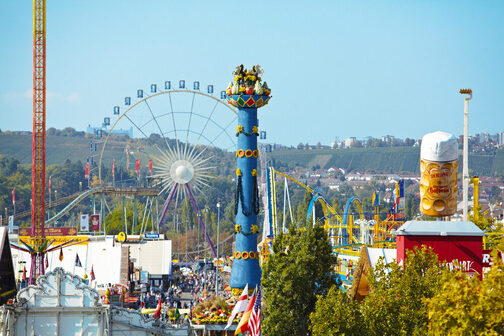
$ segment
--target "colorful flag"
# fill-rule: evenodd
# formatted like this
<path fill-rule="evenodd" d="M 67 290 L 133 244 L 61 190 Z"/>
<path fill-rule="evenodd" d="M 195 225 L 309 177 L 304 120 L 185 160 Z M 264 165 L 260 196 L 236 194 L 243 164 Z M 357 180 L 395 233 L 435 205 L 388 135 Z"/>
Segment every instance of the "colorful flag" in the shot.
<path fill-rule="evenodd" d="M 248 304 L 244 313 L 235 331 L 234 335 L 238 335 L 245 332 L 246 331 L 250 331 L 249 324 L 249 319 L 257 297 L 256 291 L 254 291 L 254 293 Z"/>
<path fill-rule="evenodd" d="M 140 159 L 136 159 L 136 168 L 135 166 L 136 170 L 136 174 L 139 175 L 140 173 L 141 166 L 140 163 Z"/>
<path fill-rule="evenodd" d="M 12 193 L 12 203 L 15 207 L 15 188 L 13 188 Z"/>
<path fill-rule="evenodd" d="M 181 315 L 178 308 L 178 306 L 177 304 L 174 315 L 175 320 L 178 320 L 179 319 Z"/>
<path fill-rule="evenodd" d="M 45 268 L 47 269 L 49 266 L 47 254 L 46 253 L 45 260 Z"/>
<path fill-rule="evenodd" d="M 81 262 L 77 253 L 76 252 L 75 266 L 78 267 L 82 267 Z"/>
<path fill-rule="evenodd" d="M 225 329 L 229 328 L 232 324 L 235 317 L 238 313 L 245 311 L 246 308 L 248 303 L 248 284 L 246 284 L 246 285 L 240 296 L 237 301 L 229 318 L 226 326 Z"/>
<path fill-rule="evenodd" d="M 248 324 L 251 336 L 260 336 L 261 334 L 261 290 L 259 290 L 254 306 L 252 310 Z"/>
<path fill-rule="evenodd" d="M 153 164 L 152 163 L 152 159 L 150 159 L 149 162 L 149 174 L 152 174 Z"/>
<path fill-rule="evenodd" d="M 93 265 L 91 268 L 90 277 L 91 281 L 94 281 L 95 280 L 95 276 L 93 268 Z"/>
<path fill-rule="evenodd" d="M 115 175 L 115 159 L 113 159 L 112 168 L 112 176 L 114 179 Z"/>
<path fill-rule="evenodd" d="M 26 274 L 27 272 L 26 273 L 26 268 L 24 265 L 23 270 L 22 281 L 25 282 L 26 282 L 27 278 Z"/>
<path fill-rule="evenodd" d="M 89 163 L 86 163 L 85 168 L 85 174 L 84 178 L 88 180 L 89 180 Z"/>
<path fill-rule="evenodd" d="M 153 317 L 156 319 L 160 317 L 161 309 L 161 297 L 158 302 L 156 310 Z"/>
<path fill-rule="evenodd" d="M 51 190 L 51 182 L 52 176 L 49 177 L 48 185 L 49 193 Z"/>
<path fill-rule="evenodd" d="M 60 252 L 59 259 L 61 261 L 63 261 L 64 258 L 62 248 L 60 248 Z"/>

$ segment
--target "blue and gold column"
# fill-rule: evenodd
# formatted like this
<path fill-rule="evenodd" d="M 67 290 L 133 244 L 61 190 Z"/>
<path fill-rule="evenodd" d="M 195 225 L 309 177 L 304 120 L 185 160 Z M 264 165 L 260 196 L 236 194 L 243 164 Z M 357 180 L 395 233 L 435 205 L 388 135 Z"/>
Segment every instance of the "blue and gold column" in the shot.
<path fill-rule="evenodd" d="M 260 76 L 262 72 L 259 66 L 254 66 L 249 72 L 241 66 L 234 72 L 235 80 L 227 87 L 228 103 L 238 108 L 238 123 L 236 136 L 238 137 L 236 155 L 237 160 L 236 179 L 235 208 L 236 217 L 235 228 L 236 235 L 234 257 L 230 282 L 230 287 L 237 290 L 242 289 L 248 284 L 250 289 L 260 285 L 261 275 L 261 269 L 259 265 L 259 254 L 257 248 L 257 241 L 258 225 L 257 216 L 259 212 L 258 171 L 257 164 L 259 152 L 257 147 L 258 127 L 257 109 L 268 103 L 270 91 L 266 83 L 262 84 Z"/>

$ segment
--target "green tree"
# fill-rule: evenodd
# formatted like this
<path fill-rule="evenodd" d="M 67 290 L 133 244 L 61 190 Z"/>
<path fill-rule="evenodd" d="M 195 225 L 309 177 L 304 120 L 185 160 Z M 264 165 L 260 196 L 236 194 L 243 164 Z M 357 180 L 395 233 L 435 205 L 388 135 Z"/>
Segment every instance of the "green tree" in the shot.
<path fill-rule="evenodd" d="M 418 335 L 423 335 L 427 332 L 428 320 L 427 308 L 424 299 L 434 297 L 440 286 L 439 268 L 437 256 L 430 248 L 424 247 L 420 250 L 416 247 L 414 251 L 409 251 L 404 263 L 404 268 L 394 263 L 386 265 L 382 258 L 368 276 L 369 285 L 371 290 L 369 295 L 360 303 L 350 301 L 345 293 L 340 290 L 331 290 L 326 297 L 319 296 L 315 312 L 311 316 L 313 335 Z"/>
<path fill-rule="evenodd" d="M 309 314 L 315 310 L 317 295 L 326 295 L 330 287 L 337 282 L 331 272 L 332 266 L 336 261 L 326 234 L 321 226 L 310 227 L 306 230 L 296 230 L 291 226 L 288 233 L 279 235 L 273 246 L 273 253 L 263 267 L 262 283 L 264 288 L 264 294 L 267 308 L 264 312 L 263 331 L 264 335 L 309 335 Z"/>
<path fill-rule="evenodd" d="M 362 322 L 362 316 L 359 310 L 359 303 L 350 299 L 347 292 L 343 291 L 334 285 L 329 291 L 327 296 L 318 295 L 315 311 L 310 314 L 311 325 L 311 329 L 314 336 L 341 335 L 364 335 L 364 330 Z"/>
<path fill-rule="evenodd" d="M 416 248 L 412 251 L 408 251 L 404 263 L 404 269 L 396 263 L 385 265 L 383 260 L 373 269 L 369 278 L 369 283 L 372 293 L 360 304 L 365 327 L 368 335 L 423 335 L 427 329 L 428 319 L 426 307 L 423 300 L 435 295 L 440 285 L 438 257 L 431 248 L 424 246 L 420 249 Z"/>
<path fill-rule="evenodd" d="M 482 281 L 477 277 L 468 277 L 465 273 L 444 271 L 441 277 L 441 288 L 438 294 L 431 298 L 426 300 L 430 320 L 429 329 L 429 335 L 504 335 L 504 294 L 504 267 L 501 259 L 497 257 L 497 248 L 492 256 L 493 264 L 489 272 L 485 273 Z M 502 250 L 504 247 L 501 243 L 498 249 Z"/>

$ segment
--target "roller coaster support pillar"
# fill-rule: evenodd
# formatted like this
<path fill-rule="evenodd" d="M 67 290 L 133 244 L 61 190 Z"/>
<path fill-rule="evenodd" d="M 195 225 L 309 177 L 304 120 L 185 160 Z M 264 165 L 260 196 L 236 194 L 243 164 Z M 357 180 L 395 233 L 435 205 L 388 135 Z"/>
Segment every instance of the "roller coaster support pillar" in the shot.
<path fill-rule="evenodd" d="M 122 229 L 123 227 L 123 232 L 127 232 L 127 221 L 126 214 L 127 216 L 126 209 L 126 201 L 124 196 L 123 195 L 122 202 L 122 210 L 123 222 Z"/>
<path fill-rule="evenodd" d="M 134 197 L 134 205 L 133 222 L 133 229 L 132 234 L 137 234 L 137 203 L 137 199 L 138 198 Z"/>
<path fill-rule="evenodd" d="M 100 231 L 103 230 L 103 231 L 106 236 L 106 231 L 105 206 L 105 195 L 102 191 L 101 196 L 101 202 L 100 215 L 102 226 Z"/>

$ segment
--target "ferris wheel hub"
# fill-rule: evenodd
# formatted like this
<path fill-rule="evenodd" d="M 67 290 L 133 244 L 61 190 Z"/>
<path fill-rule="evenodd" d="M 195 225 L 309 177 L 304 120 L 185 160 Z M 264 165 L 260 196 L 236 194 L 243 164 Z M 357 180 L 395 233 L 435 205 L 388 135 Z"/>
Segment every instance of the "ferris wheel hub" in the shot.
<path fill-rule="evenodd" d="M 189 161 L 185 160 L 176 160 L 171 166 L 170 170 L 170 174 L 172 178 L 176 183 L 181 184 L 186 184 L 190 182 L 193 178 L 194 174 L 194 167 Z"/>

